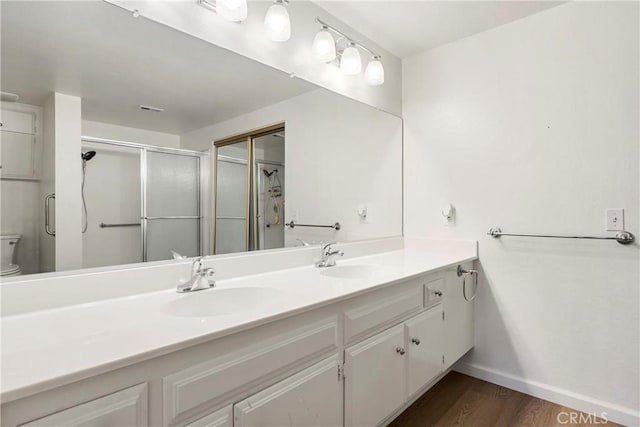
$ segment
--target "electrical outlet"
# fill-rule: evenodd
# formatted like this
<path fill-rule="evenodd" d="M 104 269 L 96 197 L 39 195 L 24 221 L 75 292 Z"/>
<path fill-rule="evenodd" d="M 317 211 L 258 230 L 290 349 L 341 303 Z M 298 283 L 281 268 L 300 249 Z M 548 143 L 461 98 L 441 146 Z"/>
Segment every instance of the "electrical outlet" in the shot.
<path fill-rule="evenodd" d="M 606 209 L 606 231 L 620 231 L 624 230 L 624 209 Z"/>

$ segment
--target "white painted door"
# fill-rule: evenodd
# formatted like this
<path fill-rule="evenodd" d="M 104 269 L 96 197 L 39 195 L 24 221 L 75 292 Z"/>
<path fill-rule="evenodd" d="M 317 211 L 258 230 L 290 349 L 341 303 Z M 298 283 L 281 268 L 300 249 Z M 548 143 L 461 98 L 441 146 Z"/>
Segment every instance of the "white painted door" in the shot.
<path fill-rule="evenodd" d="M 474 341 L 474 324 L 473 320 L 474 310 L 474 302 L 465 300 L 463 293 L 463 279 L 457 275 L 455 270 L 450 270 L 446 272 L 446 287 L 443 298 L 443 308 L 445 316 L 444 322 L 445 332 L 445 369 L 447 369 L 473 347 Z M 466 281 L 466 294 L 469 300 L 476 290 L 473 281 L 477 278 L 473 277 L 469 277 Z M 467 263 L 463 267 L 468 270 L 472 269 L 473 263 Z"/>
<path fill-rule="evenodd" d="M 411 396 L 442 372 L 443 366 L 444 342 L 444 327 L 442 315 L 442 307 L 439 305 L 413 318 L 405 323 L 407 342 L 407 373 L 408 395 Z"/>
<path fill-rule="evenodd" d="M 404 325 L 398 325 L 374 336 L 363 342 L 345 349 L 345 426 L 374 426 L 382 421 L 405 402 L 405 366 L 406 350 L 404 346 Z"/>
<path fill-rule="evenodd" d="M 59 426 L 72 427 L 87 427 L 91 426 L 110 427 L 140 427 L 148 425 L 148 397 L 147 384 L 144 383 L 94 400 L 56 413 L 22 425 L 22 427 Z"/>
<path fill-rule="evenodd" d="M 286 427 L 310 426 L 325 427 L 342 426 L 343 402 L 342 381 L 339 376 L 337 356 L 332 356 L 234 405 L 234 427 L 248 427 L 269 426 Z"/>

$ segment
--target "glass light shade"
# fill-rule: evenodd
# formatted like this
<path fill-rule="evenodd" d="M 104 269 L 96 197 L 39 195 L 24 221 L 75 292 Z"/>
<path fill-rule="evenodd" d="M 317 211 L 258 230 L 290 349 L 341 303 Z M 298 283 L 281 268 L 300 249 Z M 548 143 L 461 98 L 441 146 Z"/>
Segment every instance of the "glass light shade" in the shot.
<path fill-rule="evenodd" d="M 268 38 L 273 41 L 282 42 L 289 40 L 291 33 L 291 25 L 288 12 L 285 6 L 280 3 L 273 3 L 268 10 L 265 16 L 264 25 L 265 31 Z"/>
<path fill-rule="evenodd" d="M 372 86 L 376 86 L 380 85 L 384 83 L 384 70 L 383 65 L 378 58 L 374 57 L 367 65 L 365 71 L 365 80 L 368 85 Z"/>
<path fill-rule="evenodd" d="M 343 73 L 347 75 L 355 75 L 360 73 L 362 69 L 361 57 L 359 52 L 357 48 L 353 45 L 349 45 L 342 53 L 342 57 L 340 63 L 340 68 Z"/>
<path fill-rule="evenodd" d="M 335 42 L 331 33 L 325 29 L 321 29 L 316 35 L 313 42 L 313 50 L 316 57 L 320 62 L 329 62 L 333 61 L 336 57 L 336 51 Z"/>
<path fill-rule="evenodd" d="M 246 20 L 248 11 L 247 4 L 247 0 L 216 0 L 216 12 L 224 19 L 233 22 L 241 22 Z"/>

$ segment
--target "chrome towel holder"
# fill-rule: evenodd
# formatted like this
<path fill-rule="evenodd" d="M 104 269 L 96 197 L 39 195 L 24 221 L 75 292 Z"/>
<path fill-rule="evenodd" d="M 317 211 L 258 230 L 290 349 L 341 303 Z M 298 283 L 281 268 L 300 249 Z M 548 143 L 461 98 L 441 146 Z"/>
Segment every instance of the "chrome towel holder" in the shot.
<path fill-rule="evenodd" d="M 627 245 L 633 243 L 636 237 L 630 232 L 626 231 L 620 231 L 614 236 L 587 236 L 565 235 L 529 234 L 531 233 L 508 233 L 504 232 L 498 227 L 494 227 L 489 230 L 487 234 L 495 238 L 498 238 L 502 236 L 529 237 L 546 238 L 578 239 L 605 240 L 615 240 L 620 244 Z"/>

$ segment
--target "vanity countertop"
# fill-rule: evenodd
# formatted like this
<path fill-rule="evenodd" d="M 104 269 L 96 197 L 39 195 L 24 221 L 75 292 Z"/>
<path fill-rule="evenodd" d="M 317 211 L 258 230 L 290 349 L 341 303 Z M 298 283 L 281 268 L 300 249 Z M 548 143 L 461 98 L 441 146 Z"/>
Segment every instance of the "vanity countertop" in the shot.
<path fill-rule="evenodd" d="M 478 258 L 474 245 L 437 251 L 413 247 L 345 260 L 338 260 L 338 266 L 369 266 L 343 269 L 365 274 L 357 278 L 328 277 L 324 269 L 308 266 L 218 281 L 215 289 L 181 295 L 171 289 L 2 317 L 1 400 L 6 402 L 24 397 L 178 350 L 342 300 L 422 274 L 442 269 Z M 175 312 L 190 307 L 186 299 L 212 298 L 224 291 L 227 309 L 213 316 L 176 316 Z M 242 311 L 243 300 L 255 290 L 260 302 L 250 310 Z M 253 288 L 249 291 L 237 293 L 238 302 L 229 299 L 235 291 L 225 291 L 234 288 Z"/>

